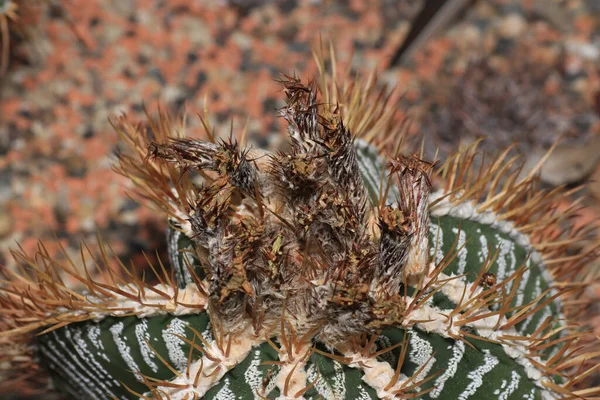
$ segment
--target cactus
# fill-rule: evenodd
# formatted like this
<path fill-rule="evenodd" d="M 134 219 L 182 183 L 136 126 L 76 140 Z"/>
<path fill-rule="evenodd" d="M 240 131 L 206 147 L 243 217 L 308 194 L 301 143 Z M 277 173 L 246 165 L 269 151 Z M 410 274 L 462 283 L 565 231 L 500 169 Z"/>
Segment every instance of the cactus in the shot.
<path fill-rule="evenodd" d="M 133 270 L 116 260 L 104 244 L 97 268 L 117 262 L 118 273 L 106 266 L 110 282 L 94 281 L 85 265 L 82 273 L 74 261 L 60 265 L 42 247 L 34 258 L 16 251 L 20 272 L 7 271 L 0 301 L 6 319 L 0 346 L 19 350 L 4 356 L 12 367 L 5 375 L 11 379 L 41 366 L 49 372 L 53 387 L 77 399 L 318 399 L 524 399 L 583 398 L 600 394 L 600 389 L 586 387 L 588 378 L 594 373 L 597 341 L 574 322 L 582 310 L 580 296 L 586 286 L 585 269 L 597 255 L 597 248 L 567 254 L 567 248 L 586 234 L 565 226 L 577 208 L 557 212 L 555 205 L 562 195 L 560 190 L 544 191 L 537 186 L 535 171 L 520 179 L 517 161 L 502 153 L 489 163 L 476 163 L 477 144 L 470 146 L 440 165 L 400 152 L 401 145 L 389 141 L 403 129 L 397 122 L 394 105 L 370 80 L 339 89 L 320 64 L 321 86 L 285 76 L 281 81 L 287 103 L 278 113 L 289 123 L 290 151 L 274 153 L 246 148 L 231 137 L 217 141 L 206 123 L 206 140 L 187 138 L 166 115 L 151 123 L 152 134 L 121 119 L 114 124 L 130 151 L 121 154 L 117 171 L 133 180 L 141 196 L 168 219 L 169 266 L 151 266 L 160 283 L 148 284 Z M 65 273 L 85 285 L 85 292 L 72 291 L 60 279 Z"/>

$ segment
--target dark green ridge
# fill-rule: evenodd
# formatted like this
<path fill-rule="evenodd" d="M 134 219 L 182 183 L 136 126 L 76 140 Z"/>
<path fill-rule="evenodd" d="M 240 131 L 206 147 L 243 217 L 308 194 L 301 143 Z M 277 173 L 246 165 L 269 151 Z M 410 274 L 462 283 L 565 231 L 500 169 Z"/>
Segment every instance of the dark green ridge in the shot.
<path fill-rule="evenodd" d="M 133 316 L 119 318 L 109 317 L 97 322 L 91 321 L 71 324 L 39 337 L 40 354 L 43 364 L 48 366 L 56 386 L 70 392 L 76 391 L 85 395 L 85 399 L 105 399 L 107 395 L 123 399 L 137 398 L 128 392 L 120 383 L 139 393 L 145 393 L 148 389 L 144 384 L 136 379 L 133 366 L 137 366 L 142 374 L 164 380 L 174 379 L 174 373 L 164 365 L 148 345 L 172 366 L 187 361 L 190 345 L 166 331 L 169 327 L 175 332 L 191 340 L 194 335 L 189 326 L 200 332 L 209 331 L 209 319 L 206 313 L 176 317 L 168 315 L 145 318 L 140 318 Z M 179 345 L 173 347 L 178 350 L 169 352 L 165 341 L 176 341 Z M 193 359 L 199 359 L 200 353 L 194 349 Z M 119 348 L 128 348 L 129 352 L 121 352 Z M 143 329 L 144 323 L 148 328 Z"/>
<path fill-rule="evenodd" d="M 461 219 L 449 215 L 438 218 L 431 218 L 430 235 L 430 253 L 432 260 L 438 262 L 453 250 L 453 244 L 457 241 L 458 256 L 442 271 L 447 275 L 466 273 L 467 280 L 470 284 L 476 280 L 485 261 L 485 254 L 494 254 L 498 249 L 498 256 L 488 272 L 496 274 L 499 283 L 517 268 L 524 264 L 529 270 L 524 273 L 517 295 L 513 301 L 511 306 L 521 306 L 529 303 L 546 290 L 550 285 L 542 272 L 545 267 L 543 264 L 536 264 L 531 260 L 529 250 L 518 244 L 507 234 L 493 227 L 471 220 Z M 384 159 L 378 155 L 376 148 L 358 139 L 355 147 L 362 177 L 373 204 L 378 204 L 380 176 L 389 176 Z M 517 332 L 522 335 L 532 334 L 548 315 L 557 317 L 557 327 L 560 322 L 560 301 L 554 300 L 528 318 L 516 325 Z M 394 185 L 387 199 L 387 204 L 392 204 L 398 190 Z M 559 346 L 553 346 L 546 351 L 547 356 L 557 351 Z M 385 174 L 378 174 L 373 171 L 386 171 Z M 552 294 L 547 294 L 541 301 L 549 298 Z M 513 288 L 511 282 L 507 289 Z"/>
<path fill-rule="evenodd" d="M 510 276 L 515 270 L 524 265 L 528 268 L 523 275 L 516 295 L 511 304 L 514 307 L 530 303 L 548 288 L 549 284 L 544 277 L 542 269 L 546 266 L 532 262 L 529 251 L 511 239 L 509 235 L 494 228 L 476 221 L 459 219 L 451 216 L 445 216 L 438 218 L 432 219 L 430 240 L 432 259 L 436 260 L 435 249 L 435 243 L 442 244 L 440 253 L 445 254 L 450 252 L 456 239 L 462 235 L 463 239 L 458 241 L 459 245 L 465 243 L 464 247 L 458 251 L 458 254 L 443 272 L 448 275 L 465 273 L 468 283 L 474 282 L 478 277 L 486 255 L 498 253 L 496 259 L 487 272 L 496 274 L 498 282 Z M 552 301 L 531 316 L 515 326 L 516 331 L 522 335 L 528 335 L 534 332 L 547 316 L 559 316 L 559 305 L 558 301 Z M 506 289 L 507 294 L 512 287 L 511 282 Z M 549 353 L 556 350 L 556 346 L 549 349 Z M 542 300 L 549 298 L 552 294 L 547 294 Z M 484 242 L 488 248 L 483 247 Z M 509 317 L 514 313 L 508 313 Z"/>

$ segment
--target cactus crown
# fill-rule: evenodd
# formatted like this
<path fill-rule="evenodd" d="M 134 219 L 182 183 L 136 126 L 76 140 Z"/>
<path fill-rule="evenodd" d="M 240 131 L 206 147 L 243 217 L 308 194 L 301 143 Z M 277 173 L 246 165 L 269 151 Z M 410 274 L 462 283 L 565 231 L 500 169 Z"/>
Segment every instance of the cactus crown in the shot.
<path fill-rule="evenodd" d="M 326 343 L 337 343 L 349 336 L 372 332 L 374 328 L 401 323 L 404 311 L 399 289 L 406 273 L 416 275 L 427 266 L 428 217 L 427 212 L 431 165 L 420 160 L 399 155 L 392 162 L 392 170 L 404 192 L 394 205 L 379 205 L 379 217 L 371 205 L 360 173 L 352 135 L 344 125 L 339 110 L 330 110 L 317 103 L 316 87 L 303 85 L 296 78 L 282 81 L 287 97 L 287 105 L 279 113 L 288 121 L 292 147 L 288 153 L 271 154 L 241 149 L 233 139 L 216 143 L 185 139 L 173 139 L 165 143 L 150 143 L 150 157 L 168 162 L 180 169 L 210 172 L 193 202 L 176 205 L 190 216 L 181 229 L 192 238 L 207 284 L 208 307 L 214 320 L 231 334 L 247 331 L 249 324 L 256 333 L 265 329 L 278 335 L 287 323 L 297 336 L 315 337 Z M 382 231 L 379 240 L 374 240 L 374 231 Z M 280 324 L 282 317 L 288 322 Z"/>
<path fill-rule="evenodd" d="M 15 252 L 23 267 L 18 273 L 5 272 L 10 285 L 2 286 L 1 304 L 8 318 L 1 334 L 4 346 L 21 346 L 15 354 L 3 356 L 14 367 L 19 359 L 27 361 L 19 372 L 45 364 L 56 386 L 76 398 L 328 398 L 486 398 L 492 392 L 499 398 L 547 398 L 592 396 L 598 390 L 579 386 L 594 372 L 593 353 L 581 351 L 581 345 L 592 339 L 570 322 L 581 309 L 576 301 L 586 284 L 581 271 L 596 255 L 596 248 L 565 256 L 567 247 L 587 232 L 555 228 L 570 218 L 575 208 L 558 213 L 554 207 L 562 193 L 540 191 L 534 173 L 519 180 L 516 160 L 501 154 L 485 167 L 475 168 L 476 144 L 449 159 L 439 168 L 415 155 L 405 156 L 388 140 L 401 129 L 389 98 L 375 89 L 374 79 L 339 89 L 320 64 L 322 86 L 289 77 L 281 79 L 287 103 L 279 112 L 289 125 L 290 151 L 275 153 L 245 148 L 232 137 L 217 141 L 206 124 L 208 140 L 186 139 L 166 115 L 151 123 L 152 135 L 121 119 L 114 125 L 131 151 L 121 155 L 117 171 L 133 180 L 142 196 L 168 217 L 171 273 L 162 265 L 156 271 L 161 283 L 151 286 L 121 263 L 111 282 L 96 282 L 72 263 L 61 266 L 41 247 L 36 259 Z M 86 285 L 84 294 L 69 289 L 60 277 L 66 273 Z M 102 246 L 103 264 L 112 262 L 108 251 Z"/>

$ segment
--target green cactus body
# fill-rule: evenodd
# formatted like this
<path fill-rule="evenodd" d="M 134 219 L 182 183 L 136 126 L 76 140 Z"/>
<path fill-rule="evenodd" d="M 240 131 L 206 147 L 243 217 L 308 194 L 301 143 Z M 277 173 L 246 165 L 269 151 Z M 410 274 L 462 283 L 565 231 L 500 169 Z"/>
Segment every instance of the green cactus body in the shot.
<path fill-rule="evenodd" d="M 55 387 L 75 399 L 328 399 L 550 399 L 591 394 L 572 391 L 587 359 L 570 350 L 582 337 L 570 328 L 563 301 L 567 287 L 552 280 L 572 272 L 554 258 L 561 240 L 535 245 L 530 237 L 548 226 L 540 216 L 550 209 L 531 203 L 546 205 L 549 198 L 531 191 L 532 178 L 506 184 L 498 194 L 491 193 L 505 170 L 501 156 L 481 176 L 471 179 L 471 149 L 454 157 L 432 175 L 433 165 L 413 157 L 395 156 L 385 162 L 376 146 L 351 135 L 333 109 L 319 109 L 315 89 L 292 79 L 283 82 L 289 105 L 280 112 L 289 121 L 293 151 L 276 154 L 240 150 L 235 142 L 207 142 L 168 137 L 169 132 L 159 133 L 157 143 L 131 132 L 124 134 L 140 158 L 121 158 L 121 172 L 132 178 L 167 215 L 169 222 L 167 237 L 172 276 L 165 270 L 159 285 L 149 286 L 123 268 L 125 278 L 106 285 L 92 281 L 67 265 L 59 268 L 87 285 L 86 294 L 73 293 L 55 278 L 53 263 L 40 252 L 45 269 L 26 279 L 22 290 L 12 289 L 0 298 L 15 320 L 3 336 L 37 332 L 35 357 L 49 372 Z M 194 186 L 184 172 L 194 168 L 208 172 L 205 186 Z M 430 193 L 434 178 L 446 184 L 443 189 Z M 36 309 L 34 295 L 46 306 Z M 23 309 L 29 309 L 29 318 L 20 318 Z"/>
<path fill-rule="evenodd" d="M 214 340 L 207 312 L 178 317 L 166 315 L 141 318 L 133 316 L 72 324 L 40 337 L 39 342 L 42 357 L 53 373 L 56 385 L 78 398 L 102 398 L 107 395 L 121 399 L 136 399 L 147 390 L 143 376 L 167 381 L 176 378 L 173 368 L 182 373 L 187 369 L 188 359 L 197 360 L 203 354 L 190 343 L 202 344 L 196 337 L 198 333 L 209 343 Z M 472 347 L 432 328 L 438 321 L 410 327 L 390 327 L 385 329 L 375 343 L 380 351 L 400 343 L 407 343 L 403 356 L 401 346 L 377 356 L 378 360 L 395 368 L 400 358 L 405 358 L 401 370 L 405 377 L 414 377 L 414 389 L 407 392 L 422 398 L 462 399 L 491 398 L 506 399 L 517 398 L 540 399 L 551 395 L 540 386 L 539 371 L 517 350 L 483 340 L 467 339 Z M 427 311 L 436 310 L 439 316 L 452 313 L 463 295 L 460 288 L 481 278 L 480 270 L 494 250 L 498 249 L 495 259 L 487 271 L 501 281 L 514 274 L 522 265 L 526 266 L 511 307 L 522 306 L 533 301 L 552 285 L 543 269 L 540 256 L 523 242 L 523 237 L 507 224 L 499 227 L 495 220 L 479 222 L 485 218 L 460 218 L 452 207 L 436 215 L 435 210 L 431 218 L 429 242 L 432 262 L 441 265 L 445 256 L 455 251 L 456 255 L 442 271 L 447 276 L 463 276 L 432 296 L 426 303 Z M 222 399 L 279 398 L 281 393 L 275 382 L 280 367 L 267 363 L 279 361 L 278 353 L 272 346 L 263 342 L 253 347 L 242 361 L 228 372 L 202 396 L 207 399 Z M 304 366 L 310 388 L 302 394 L 305 398 L 344 399 L 379 399 L 376 390 L 363 381 L 363 371 L 351 363 L 343 363 L 320 353 L 312 353 Z M 188 265 L 195 265 L 199 275 L 203 271 L 192 253 L 193 241 L 179 230 L 170 228 L 168 234 L 171 261 L 180 288 L 193 284 Z M 375 204 L 385 169 L 374 147 L 359 142 L 357 147 L 363 178 Z M 561 305 L 553 301 L 514 326 L 518 335 L 531 335 L 548 316 L 557 317 Z M 493 325 L 478 323 L 466 324 L 473 335 L 496 339 Z M 399 189 L 392 188 L 387 201 L 391 204 Z M 326 353 L 332 350 L 320 342 L 315 347 Z"/>

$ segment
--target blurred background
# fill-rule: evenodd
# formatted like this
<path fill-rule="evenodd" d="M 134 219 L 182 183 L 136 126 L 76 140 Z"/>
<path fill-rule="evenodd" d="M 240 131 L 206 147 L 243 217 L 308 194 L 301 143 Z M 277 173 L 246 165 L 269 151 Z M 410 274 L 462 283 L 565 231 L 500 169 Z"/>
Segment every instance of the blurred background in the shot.
<path fill-rule="evenodd" d="M 511 151 L 524 157 L 527 169 L 536 164 L 557 140 L 562 140 L 541 171 L 544 186 L 566 185 L 567 189 L 586 183 L 579 195 L 587 207 L 575 222 L 581 226 L 600 225 L 600 0 L 489 0 L 485 1 L 365 0 L 337 1 L 261 0 L 0 0 L 0 34 L 2 50 L 0 85 L 0 264 L 15 267 L 9 250 L 19 245 L 32 255 L 41 239 L 51 253 L 60 257 L 60 245 L 77 260 L 82 240 L 94 249 L 97 231 L 122 259 L 146 265 L 142 252 L 164 254 L 165 220 L 128 197 L 132 185 L 111 170 L 119 143 L 108 119 L 122 115 L 145 126 L 144 108 L 154 117 L 160 108 L 176 116 L 187 110 L 188 131 L 201 133 L 201 124 L 195 113 L 207 111 L 218 134 L 240 133 L 246 125 L 253 145 L 277 149 L 286 139 L 284 125 L 275 110 L 283 104 L 283 94 L 274 80 L 283 73 L 308 80 L 318 73 L 311 50 L 333 43 L 339 68 L 350 75 L 377 72 L 381 84 L 394 89 L 401 113 L 412 121 L 410 135 L 419 146 L 423 140 L 426 158 L 443 157 L 480 137 L 488 137 L 481 147 L 492 155 L 517 142 Z M 589 296 L 600 299 L 600 287 L 591 287 Z M 600 318 L 596 309 L 595 325 L 600 335 Z"/>

